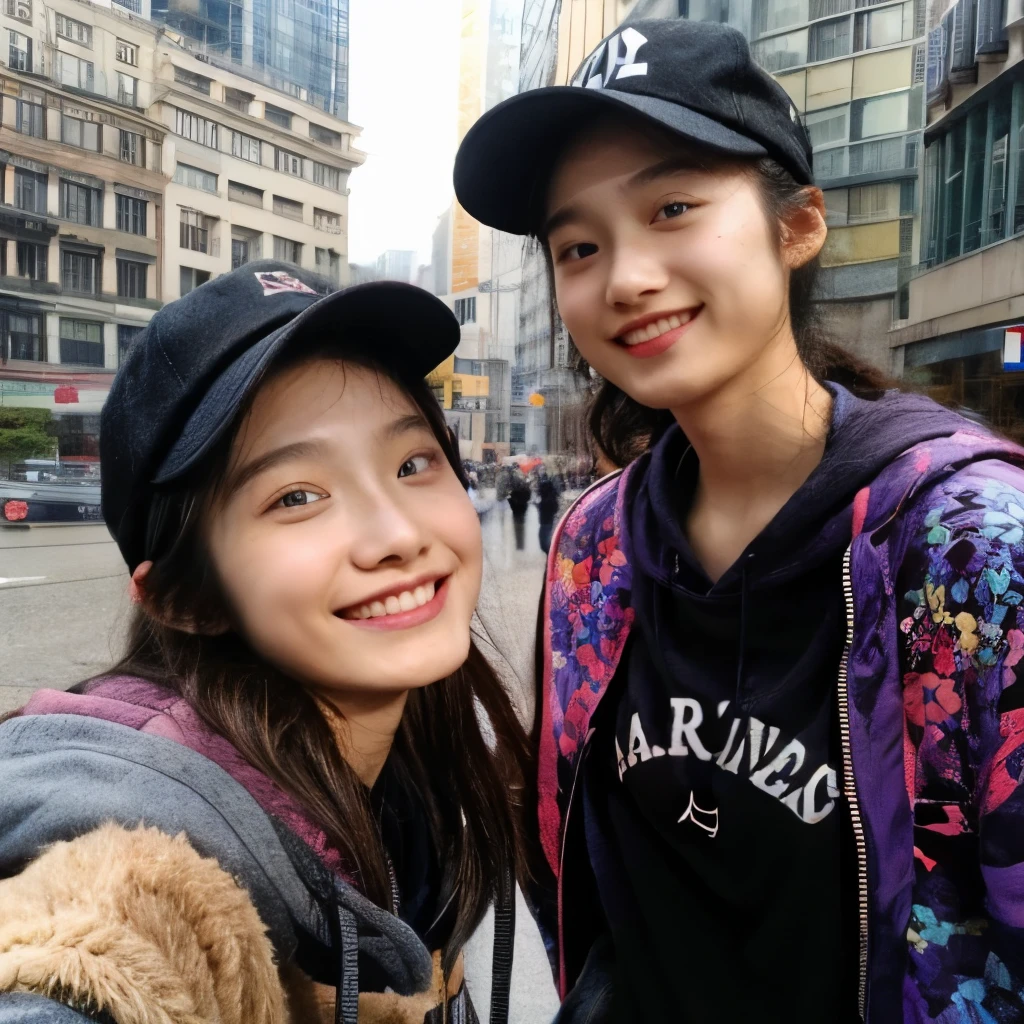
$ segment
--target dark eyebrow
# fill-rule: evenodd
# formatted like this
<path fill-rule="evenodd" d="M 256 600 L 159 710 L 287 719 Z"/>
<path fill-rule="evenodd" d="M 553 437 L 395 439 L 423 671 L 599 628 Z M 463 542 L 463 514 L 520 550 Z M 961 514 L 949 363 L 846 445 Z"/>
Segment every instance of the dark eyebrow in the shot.
<path fill-rule="evenodd" d="M 229 493 L 242 488 L 257 476 L 282 463 L 294 459 L 323 455 L 323 445 L 314 441 L 299 441 L 272 450 L 252 460 L 229 475 L 224 489 Z"/>
<path fill-rule="evenodd" d="M 647 185 L 661 178 L 687 171 L 699 170 L 691 158 L 676 156 L 658 162 L 633 174 L 619 189 L 623 192 Z M 571 204 L 558 209 L 544 224 L 538 237 L 545 239 L 556 229 L 577 219 L 580 215 L 578 207 Z"/>
<path fill-rule="evenodd" d="M 393 440 L 406 433 L 416 430 L 424 430 L 432 432 L 423 415 L 419 413 L 413 413 L 397 418 L 380 429 L 380 436 L 385 440 Z"/>

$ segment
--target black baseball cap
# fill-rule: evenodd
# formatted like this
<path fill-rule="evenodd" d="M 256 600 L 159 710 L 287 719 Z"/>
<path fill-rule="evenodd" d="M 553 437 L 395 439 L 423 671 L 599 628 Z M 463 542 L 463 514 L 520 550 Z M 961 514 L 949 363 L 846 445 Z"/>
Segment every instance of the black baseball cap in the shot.
<path fill-rule="evenodd" d="M 148 513 L 154 492 L 186 475 L 221 437 L 273 361 L 287 348 L 308 341 L 336 337 L 339 355 L 364 352 L 408 379 L 424 377 L 453 353 L 461 338 L 458 320 L 442 301 L 419 287 L 395 281 L 370 282 L 339 290 L 322 277 L 278 260 L 263 260 L 247 264 L 197 288 L 160 309 L 132 345 L 115 377 L 100 418 L 101 504 L 103 517 L 131 570 L 147 557 L 145 546 Z"/>
<path fill-rule="evenodd" d="M 459 202 L 474 218 L 489 226 L 517 235 L 537 232 L 544 187 L 566 142 L 595 115 L 607 111 L 631 111 L 715 152 L 742 158 L 772 157 L 802 184 L 812 184 L 812 148 L 797 111 L 786 91 L 753 60 L 747 41 L 738 30 L 725 25 L 676 19 L 634 21 L 605 38 L 581 65 L 569 85 L 537 88 L 507 99 L 483 115 L 466 134 L 455 160 L 454 185 Z"/>

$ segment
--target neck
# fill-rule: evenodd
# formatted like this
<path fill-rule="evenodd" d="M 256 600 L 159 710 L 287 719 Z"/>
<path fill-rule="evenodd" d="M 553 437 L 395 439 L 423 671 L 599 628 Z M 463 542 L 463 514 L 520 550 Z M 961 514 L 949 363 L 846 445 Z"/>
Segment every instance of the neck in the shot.
<path fill-rule="evenodd" d="M 798 357 L 791 333 L 786 344 L 777 345 L 743 374 L 701 400 L 672 411 L 700 461 L 698 481 L 687 524 L 690 540 L 713 581 L 718 578 L 753 538 L 757 536 L 808 477 L 821 460 L 830 423 L 831 394 L 812 377 Z"/>
<path fill-rule="evenodd" d="M 342 755 L 366 787 L 372 787 L 381 772 L 389 754 L 405 708 L 407 691 L 394 694 L 356 694 L 320 693 L 315 696 L 332 729 Z"/>

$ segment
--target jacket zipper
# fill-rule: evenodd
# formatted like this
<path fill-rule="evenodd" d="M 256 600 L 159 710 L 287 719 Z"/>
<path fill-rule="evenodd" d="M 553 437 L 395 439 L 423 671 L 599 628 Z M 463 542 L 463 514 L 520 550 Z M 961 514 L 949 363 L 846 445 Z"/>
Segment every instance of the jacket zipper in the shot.
<path fill-rule="evenodd" d="M 851 571 L 851 549 L 847 548 L 843 558 L 842 580 L 846 617 L 846 636 L 838 674 L 838 706 L 843 760 L 844 792 L 848 803 L 854 835 L 858 867 L 859 964 L 858 987 L 858 1007 L 861 1020 L 866 1022 L 866 995 L 868 952 L 868 920 L 869 900 L 866 841 L 854 776 L 850 732 L 848 681 L 849 660 L 853 641 L 854 616 Z"/>

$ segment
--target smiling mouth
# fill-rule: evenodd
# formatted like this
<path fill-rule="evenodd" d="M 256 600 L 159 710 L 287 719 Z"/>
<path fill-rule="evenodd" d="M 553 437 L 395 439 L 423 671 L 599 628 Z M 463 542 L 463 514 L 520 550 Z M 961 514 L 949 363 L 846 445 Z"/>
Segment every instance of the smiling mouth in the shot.
<path fill-rule="evenodd" d="M 435 597 L 438 590 L 448 577 L 441 577 L 436 580 L 418 586 L 412 589 L 400 591 L 380 599 L 342 609 L 335 614 L 344 619 L 351 620 L 361 620 L 383 618 L 413 611 L 430 603 Z"/>
<path fill-rule="evenodd" d="M 634 347 L 654 340 L 671 331 L 686 325 L 698 315 L 702 307 L 697 307 L 692 309 L 662 317 L 643 326 L 627 332 L 617 337 L 616 340 L 628 347 Z"/>

